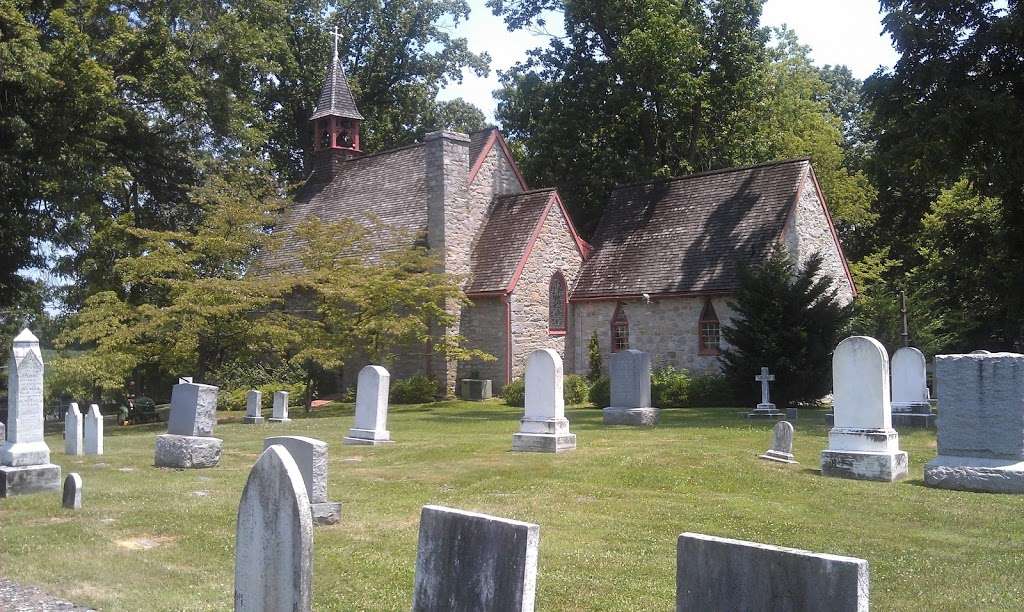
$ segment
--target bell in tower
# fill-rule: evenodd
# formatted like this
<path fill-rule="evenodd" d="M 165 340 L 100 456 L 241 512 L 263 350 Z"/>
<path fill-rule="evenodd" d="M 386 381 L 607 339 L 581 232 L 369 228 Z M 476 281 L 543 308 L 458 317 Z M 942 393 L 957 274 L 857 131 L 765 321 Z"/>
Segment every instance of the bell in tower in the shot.
<path fill-rule="evenodd" d="M 322 90 L 316 107 L 310 119 L 313 131 L 313 147 L 314 169 L 315 173 L 325 173 L 328 177 L 334 175 L 338 162 L 361 155 L 359 127 L 363 118 L 356 107 L 338 52 L 338 43 L 339 35 L 336 27 L 333 34 L 333 59 L 327 70 Z"/>

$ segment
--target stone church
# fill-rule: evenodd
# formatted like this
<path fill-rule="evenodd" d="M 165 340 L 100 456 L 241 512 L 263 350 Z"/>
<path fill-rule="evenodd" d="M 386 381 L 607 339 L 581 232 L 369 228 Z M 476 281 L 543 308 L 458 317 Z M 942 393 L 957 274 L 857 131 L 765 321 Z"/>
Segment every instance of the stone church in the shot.
<path fill-rule="evenodd" d="M 620 186 L 614 190 L 590 243 L 580 236 L 556 189 L 528 187 L 499 129 L 491 128 L 469 135 L 445 131 L 428 134 L 420 143 L 367 155 L 361 152 L 359 129 L 361 119 L 340 60 L 335 55 L 311 120 L 313 135 L 313 172 L 274 231 L 286 233 L 311 214 L 325 221 L 366 218 L 368 212 L 385 225 L 402 231 L 381 238 L 365 256 L 375 259 L 404 236 L 419 236 L 443 261 L 444 270 L 465 279 L 464 290 L 472 304 L 461 311 L 456 332 L 497 359 L 491 362 L 451 363 L 423 348 L 404 351 L 390 366 L 394 379 L 424 373 L 454 388 L 456 379 L 476 375 L 492 380 L 496 390 L 523 374 L 527 354 L 538 348 L 555 348 L 563 357 L 566 373 L 588 371 L 587 343 L 595 333 L 605 354 L 633 347 L 652 353 L 653 363 L 698 372 L 716 372 L 723 341 L 720 331 L 733 315 L 728 303 L 738 287 L 737 264 L 763 259 L 780 244 L 801 262 L 817 252 L 824 257 L 823 273 L 834 279 L 844 300 L 852 300 L 856 290 L 834 226 L 809 159 L 795 159 Z M 296 253 L 283 249 L 261 263 L 284 270 L 300 265 Z"/>

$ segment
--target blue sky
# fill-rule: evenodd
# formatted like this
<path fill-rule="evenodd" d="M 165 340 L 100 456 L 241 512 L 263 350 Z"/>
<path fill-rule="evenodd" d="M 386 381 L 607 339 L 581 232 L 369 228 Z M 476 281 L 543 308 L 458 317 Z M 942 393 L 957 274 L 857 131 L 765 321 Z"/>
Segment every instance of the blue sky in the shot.
<path fill-rule="evenodd" d="M 761 23 L 774 26 L 785 24 L 795 31 L 802 43 L 811 47 L 816 64 L 844 64 L 850 67 L 856 77 L 866 78 L 880 66 L 891 67 L 898 58 L 887 35 L 882 34 L 881 16 L 877 0 L 766 0 Z M 471 49 L 476 52 L 487 51 L 492 56 L 491 73 L 486 79 L 467 73 L 462 83 L 449 85 L 441 93 L 441 99 L 462 97 L 480 107 L 492 121 L 495 105 L 491 92 L 497 88 L 497 71 L 506 69 L 525 57 L 526 50 L 547 45 L 547 38 L 543 33 L 518 31 L 508 33 L 502 20 L 493 16 L 483 0 L 469 0 L 471 15 L 469 21 L 461 23 L 455 32 L 467 38 Z M 558 32 L 561 28 L 556 16 L 548 30 Z"/>

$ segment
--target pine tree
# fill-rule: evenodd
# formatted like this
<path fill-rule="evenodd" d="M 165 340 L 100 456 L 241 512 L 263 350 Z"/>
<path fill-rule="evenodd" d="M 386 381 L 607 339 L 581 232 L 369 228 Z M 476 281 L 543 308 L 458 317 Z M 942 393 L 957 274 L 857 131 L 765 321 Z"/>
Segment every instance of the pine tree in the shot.
<path fill-rule="evenodd" d="M 723 335 L 728 344 L 721 357 L 724 371 L 740 398 L 753 402 L 759 397 L 754 378 L 761 367 L 767 367 L 777 376 L 771 392 L 773 400 L 780 408 L 796 402 L 813 402 L 828 394 L 831 388 L 831 353 L 845 333 L 852 315 L 852 305 L 844 305 L 837 299 L 837 289 L 829 277 L 820 274 L 822 260 L 819 255 L 812 256 L 801 266 L 797 265 L 785 251 L 778 250 L 761 265 L 741 268 L 739 290 L 732 306 L 737 315 L 730 325 L 723 326 Z"/>
<path fill-rule="evenodd" d="M 588 354 L 589 370 L 587 378 L 592 383 L 596 382 L 602 375 L 602 370 L 603 360 L 597 333 L 595 330 L 590 339 L 588 345 Z"/>

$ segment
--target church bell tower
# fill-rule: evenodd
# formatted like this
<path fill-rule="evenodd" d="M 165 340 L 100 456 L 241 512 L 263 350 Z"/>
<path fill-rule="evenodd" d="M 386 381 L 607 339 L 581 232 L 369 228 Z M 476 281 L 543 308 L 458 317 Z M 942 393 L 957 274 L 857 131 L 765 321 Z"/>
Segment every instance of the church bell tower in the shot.
<path fill-rule="evenodd" d="M 338 51 L 338 41 L 339 35 L 336 27 L 333 34 L 333 59 L 327 70 L 325 79 L 317 105 L 310 119 L 312 126 L 313 158 L 314 172 L 327 178 L 333 177 L 340 162 L 356 157 L 361 154 L 359 125 L 363 118 L 356 107 Z"/>

